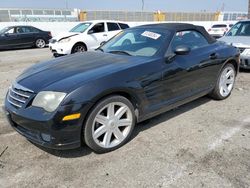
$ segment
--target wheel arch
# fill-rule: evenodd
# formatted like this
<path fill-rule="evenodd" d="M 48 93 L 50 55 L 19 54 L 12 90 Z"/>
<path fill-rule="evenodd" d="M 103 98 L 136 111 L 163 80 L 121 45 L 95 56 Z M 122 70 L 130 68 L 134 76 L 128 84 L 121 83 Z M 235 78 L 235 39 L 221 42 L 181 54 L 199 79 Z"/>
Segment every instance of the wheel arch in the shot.
<path fill-rule="evenodd" d="M 139 100 L 137 96 L 133 93 L 127 90 L 119 89 L 115 90 L 109 91 L 103 93 L 99 95 L 93 99 L 93 104 L 89 110 L 88 113 L 92 110 L 95 105 L 102 100 L 108 97 L 118 95 L 124 97 L 129 100 L 134 107 L 135 109 L 135 114 L 138 121 L 139 113 Z"/>
<path fill-rule="evenodd" d="M 75 46 L 79 44 L 84 45 L 86 49 L 86 51 L 88 51 L 88 47 L 87 47 L 86 43 L 82 42 L 83 41 L 79 41 L 77 42 L 72 46 L 71 53 L 72 53 Z"/>
<path fill-rule="evenodd" d="M 83 134 L 82 134 L 84 130 L 85 124 L 89 115 L 98 102 L 99 102 L 104 99 L 111 96 L 116 96 L 118 95 L 124 97 L 129 100 L 134 107 L 135 109 L 136 122 L 138 122 L 139 116 L 139 102 L 134 95 L 130 92 L 122 90 L 113 90 L 115 91 L 107 92 L 103 93 L 94 98 L 92 102 L 94 103 L 89 107 L 89 108 L 83 120 L 82 121 L 81 136 L 81 143 L 84 143 L 84 139 Z"/>
<path fill-rule="evenodd" d="M 226 64 L 232 64 L 234 66 L 236 73 L 237 76 L 239 69 L 239 64 L 236 59 L 232 58 L 231 58 L 227 60 L 226 60 L 222 67 L 221 68 L 220 72 Z"/>

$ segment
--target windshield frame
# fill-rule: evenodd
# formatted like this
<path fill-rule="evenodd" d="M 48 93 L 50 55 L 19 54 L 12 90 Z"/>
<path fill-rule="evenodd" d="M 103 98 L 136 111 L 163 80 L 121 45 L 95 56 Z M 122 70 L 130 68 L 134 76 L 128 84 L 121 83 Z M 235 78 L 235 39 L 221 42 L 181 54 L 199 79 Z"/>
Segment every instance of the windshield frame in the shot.
<path fill-rule="evenodd" d="M 83 33 L 89 29 L 92 24 L 93 26 L 93 23 L 91 22 L 82 22 L 84 23 L 80 23 L 75 26 L 71 29 L 70 30 L 69 32 L 82 33 Z M 86 25 L 84 24 L 89 24 L 89 26 L 84 29 L 85 30 L 78 32 L 80 31 L 73 31 L 75 30 L 83 25 Z"/>
<path fill-rule="evenodd" d="M 111 42 L 114 40 L 118 41 L 124 36 L 130 32 L 136 30 L 138 31 L 141 30 L 143 34 L 143 31 L 148 31 L 158 33 L 162 35 L 163 34 L 168 35 L 167 37 L 166 35 L 162 42 L 160 47 L 157 50 L 152 56 L 136 55 L 130 54 L 131 53 L 130 51 L 126 51 L 124 50 L 127 54 L 128 52 L 131 56 L 132 57 L 143 57 L 147 58 L 160 57 L 164 57 L 166 52 L 167 51 L 174 34 L 174 31 L 164 28 L 165 29 L 160 28 L 156 28 L 158 29 L 151 27 L 152 28 L 142 27 L 135 27 L 133 28 L 129 28 L 120 32 L 105 43 L 95 50 L 100 50 L 101 52 L 108 53 L 113 53 L 111 52 L 116 51 L 115 49 L 111 50 L 106 50 L 110 48 L 105 48 L 105 46 L 114 44 L 116 42 Z M 117 51 L 119 51 L 118 48 Z M 119 53 L 120 55 L 122 54 L 120 53 Z M 117 38 L 118 37 L 120 38 Z"/>

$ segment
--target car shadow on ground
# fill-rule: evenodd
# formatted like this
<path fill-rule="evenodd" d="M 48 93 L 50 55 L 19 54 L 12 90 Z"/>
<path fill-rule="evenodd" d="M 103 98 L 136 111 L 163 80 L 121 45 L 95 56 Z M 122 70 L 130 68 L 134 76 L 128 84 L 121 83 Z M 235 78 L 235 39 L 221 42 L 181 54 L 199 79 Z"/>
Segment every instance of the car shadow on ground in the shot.
<path fill-rule="evenodd" d="M 246 73 L 250 73 L 250 69 L 244 69 L 240 68 L 239 72 L 242 73 L 240 72 Z"/>
<path fill-rule="evenodd" d="M 157 116 L 150 119 L 142 122 L 137 125 L 136 126 L 133 131 L 132 135 L 129 141 L 130 142 L 140 133 L 163 122 L 165 122 L 173 118 L 193 109 L 202 105 L 210 101 L 211 99 L 207 97 L 203 97 L 196 100 L 169 111 Z M 90 154 L 94 152 L 85 145 L 79 148 L 70 150 L 55 150 L 49 149 L 36 145 L 38 148 L 48 153 L 58 157 L 65 158 L 76 158 L 85 156 Z"/>
<path fill-rule="evenodd" d="M 0 52 L 4 52 L 13 51 L 23 50 L 36 49 L 41 49 L 48 48 L 48 46 L 46 46 L 43 48 L 29 47 L 18 48 L 8 49 L 1 49 Z"/>

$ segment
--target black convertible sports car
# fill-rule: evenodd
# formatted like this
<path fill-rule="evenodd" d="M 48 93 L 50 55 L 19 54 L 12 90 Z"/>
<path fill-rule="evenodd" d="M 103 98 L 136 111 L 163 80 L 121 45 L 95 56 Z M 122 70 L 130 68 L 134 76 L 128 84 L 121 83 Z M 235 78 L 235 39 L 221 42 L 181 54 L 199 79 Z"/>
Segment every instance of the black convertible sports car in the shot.
<path fill-rule="evenodd" d="M 79 147 L 84 142 L 95 151 L 100 153 L 114 150 L 128 141 L 135 124 L 200 97 L 209 94 L 215 99 L 220 100 L 227 98 L 230 94 L 233 88 L 239 65 L 239 53 L 236 48 L 217 41 L 210 37 L 203 27 L 186 24 L 159 24 L 135 27 L 125 30 L 102 46 L 97 51 L 71 55 L 35 65 L 24 72 L 18 77 L 8 91 L 5 102 L 6 114 L 13 128 L 33 142 L 49 148 L 60 149 L 66 149 Z"/>
<path fill-rule="evenodd" d="M 0 31 L 0 50 L 5 49 L 22 48 L 27 47 L 31 47 L 44 48 L 49 41 L 52 37 L 51 32 L 47 31 L 43 31 L 39 29 L 32 26 L 10 26 L 12 27 L 7 27 L 1 30 Z"/>

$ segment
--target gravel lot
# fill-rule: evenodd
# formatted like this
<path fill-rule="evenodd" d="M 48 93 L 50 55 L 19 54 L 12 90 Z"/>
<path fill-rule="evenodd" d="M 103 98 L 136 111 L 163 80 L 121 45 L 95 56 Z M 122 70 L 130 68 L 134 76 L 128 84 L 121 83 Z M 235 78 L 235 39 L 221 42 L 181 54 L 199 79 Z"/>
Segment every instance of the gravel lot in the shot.
<path fill-rule="evenodd" d="M 76 150 L 62 151 L 49 150 L 36 146 L 28 141 L 13 130 L 6 121 L 1 108 L 0 114 L 0 187 L 131 187 L 214 187 L 250 187 L 250 86 L 250 72 L 240 72 L 236 86 L 231 97 L 224 101 L 214 101 L 205 97 L 163 114 L 140 124 L 136 127 L 131 141 L 121 148 L 113 152 L 105 154 L 95 154 L 85 146 Z M 52 58 L 49 49 L 26 49 L 28 50 L 6 51 L 0 52 L 0 105 L 2 105 L 8 87 L 15 78 L 19 74 L 26 68 L 35 63 Z"/>

